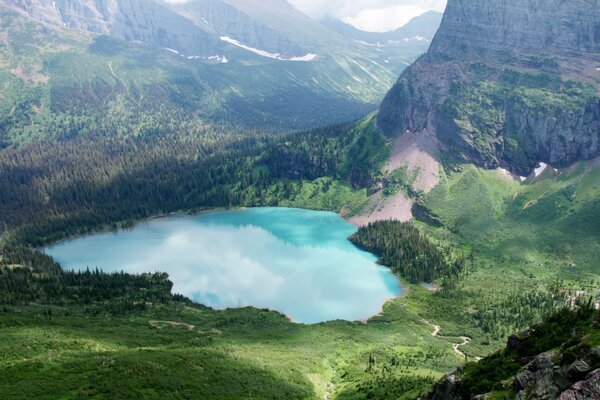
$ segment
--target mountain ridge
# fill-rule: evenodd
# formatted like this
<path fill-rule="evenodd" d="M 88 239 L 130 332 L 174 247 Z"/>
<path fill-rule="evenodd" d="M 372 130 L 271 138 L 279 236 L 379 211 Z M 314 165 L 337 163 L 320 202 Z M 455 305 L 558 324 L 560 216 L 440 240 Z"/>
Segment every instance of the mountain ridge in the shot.
<path fill-rule="evenodd" d="M 321 20 L 321 23 L 331 29 L 347 37 L 374 45 L 378 44 L 382 46 L 389 42 L 418 40 L 431 42 L 441 22 L 443 14 L 436 11 L 429 11 L 415 17 L 403 26 L 395 30 L 387 32 L 370 32 L 361 30 L 334 17 L 326 17 Z"/>
<path fill-rule="evenodd" d="M 0 0 L 3 35 L 0 44 L 0 77 L 8 87 L 1 96 L 6 106 L 0 110 L 0 119 L 3 123 L 0 139 L 4 146 L 43 136 L 59 137 L 72 127 L 49 133 L 55 128 L 54 120 L 71 120 L 75 114 L 97 122 L 79 125 L 79 132 L 97 125 L 99 113 L 114 119 L 116 114 L 107 110 L 129 113 L 136 118 L 126 118 L 129 131 L 140 132 L 138 116 L 158 107 L 159 99 L 170 113 L 186 112 L 200 122 L 233 125 L 247 129 L 284 130 L 301 130 L 358 119 L 374 110 L 402 69 L 426 49 L 421 43 L 381 50 L 354 42 L 327 29 L 282 1 L 267 14 L 261 12 L 268 6 L 256 0 L 248 2 L 213 0 L 197 0 L 177 5 L 158 0 L 84 0 L 80 2 L 72 0 Z M 15 114 L 12 109 L 26 111 Z"/>
<path fill-rule="evenodd" d="M 490 168 L 502 166 L 525 176 L 542 162 L 559 167 L 600 154 L 600 96 L 597 91 L 600 84 L 600 35 L 592 34 L 593 27 L 600 26 L 600 11 L 597 4 L 583 1 L 569 2 L 550 2 L 536 8 L 532 0 L 526 5 L 512 0 L 501 4 L 483 3 L 470 0 L 450 0 L 441 25 L 427 53 L 403 73 L 380 107 L 377 125 L 389 136 L 396 136 L 407 131 L 419 132 L 426 129 L 436 132 L 445 149 L 461 160 L 474 160 L 477 164 Z M 572 50 L 565 52 L 564 47 L 573 42 Z"/>

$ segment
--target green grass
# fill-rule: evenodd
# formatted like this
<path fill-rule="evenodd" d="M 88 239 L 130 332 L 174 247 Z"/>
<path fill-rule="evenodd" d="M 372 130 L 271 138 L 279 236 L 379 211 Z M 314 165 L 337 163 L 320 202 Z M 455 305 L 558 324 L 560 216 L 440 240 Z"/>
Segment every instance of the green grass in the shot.
<path fill-rule="evenodd" d="M 333 211 L 347 210 L 351 214 L 361 210 L 364 205 L 368 200 L 366 189 L 358 190 L 354 190 L 349 184 L 328 178 L 321 178 L 314 181 L 304 181 L 300 183 L 294 182 L 295 187 L 299 189 L 297 194 L 290 198 L 279 202 L 279 206 L 286 207 L 308 208 L 318 210 L 335 210 Z"/>
<path fill-rule="evenodd" d="M 445 177 L 442 184 L 421 199 L 425 207 L 445 225 L 438 228 L 417 224 L 440 246 L 455 255 L 463 254 L 467 261 L 456 288 L 435 293 L 405 282 L 407 294 L 386 304 L 381 315 L 372 318 L 368 324 L 338 321 L 310 326 L 293 324 L 277 313 L 251 309 L 219 311 L 176 304 L 150 306 L 147 311 L 122 316 L 90 314 L 84 306 L 29 306 L 0 308 L 0 398 L 134 398 L 286 398 L 319 399 L 327 395 L 332 399 L 388 398 L 409 399 L 428 389 L 433 382 L 466 360 L 452 350 L 452 343 L 461 343 L 460 335 L 473 338 L 471 343 L 460 348 L 471 360 L 502 349 L 508 334 L 532 324 L 551 312 L 576 290 L 597 291 L 597 266 L 593 259 L 599 232 L 593 222 L 585 223 L 597 208 L 600 172 L 594 163 L 582 163 L 557 176 L 551 171 L 525 186 L 495 171 L 485 171 L 469 165 Z M 281 205 L 329 209 L 349 208 L 366 200 L 366 191 L 355 191 L 349 185 L 324 177 L 313 182 L 293 182 L 295 197 Z M 164 322 L 151 324 L 152 319 L 194 325 L 192 330 Z M 285 182 L 273 186 L 273 199 L 278 199 Z M 432 337 L 433 323 L 441 326 L 440 336 Z M 534 200 L 539 201 L 524 210 L 524 205 Z"/>
<path fill-rule="evenodd" d="M 392 65 L 403 66 L 398 60 L 415 59 L 419 52 L 409 47 L 400 46 L 385 54 L 359 46 L 331 49 L 332 55 L 323 54 L 311 63 L 284 63 L 260 58 L 242 51 L 234 52 L 228 64 L 208 64 L 199 60 L 190 60 L 167 51 L 163 47 L 137 43 L 128 43 L 82 31 L 65 29 L 39 24 L 17 13 L 1 10 L 0 30 L 7 33 L 7 40 L 0 43 L 0 122 L 3 126 L 1 141 L 11 144 L 20 144 L 46 137 L 56 138 L 68 132 L 83 135 L 94 129 L 105 129 L 123 136 L 129 133 L 143 135 L 157 127 L 155 120 L 175 122 L 182 118 L 174 114 L 181 112 L 198 123 L 207 122 L 270 131 L 307 129 L 354 120 L 373 111 L 403 67 L 383 67 L 385 59 Z M 358 62 L 379 76 L 376 82 L 353 63 Z M 172 130 L 185 133 L 184 127 L 171 126 Z M 109 126 L 98 127 L 98 119 Z M 363 77 L 360 83 L 352 76 Z"/>
<path fill-rule="evenodd" d="M 292 324 L 275 313 L 248 309 L 219 312 L 173 305 L 156 307 L 139 316 L 94 318 L 77 314 L 77 309 L 70 309 L 71 316 L 62 316 L 63 309 L 55 307 L 51 317 L 36 307 L 11 308 L 0 313 L 0 393 L 3 398 L 75 398 L 79 396 L 95 398 L 295 398 L 321 398 L 333 384 L 337 393 L 353 393 L 367 381 L 381 381 L 382 370 L 392 364 L 384 379 L 406 381 L 409 376 L 416 393 L 426 389 L 433 377 L 437 378 L 459 361 L 446 342 L 429 336 L 429 328 L 410 315 L 395 321 L 380 319 L 369 324 L 340 322 L 308 326 Z M 150 320 L 175 321 L 194 325 L 194 329 L 166 324 L 150 325 Z M 375 368 L 368 369 L 370 355 L 376 358 Z"/>
<path fill-rule="evenodd" d="M 450 176 L 445 183 L 436 188 L 424 198 L 424 204 L 454 234 L 486 257 L 497 259 L 507 264 L 520 265 L 533 273 L 542 272 L 550 266 L 556 271 L 574 265 L 569 274 L 575 277 L 585 278 L 587 273 L 597 274 L 599 265 L 595 256 L 599 248 L 597 239 L 600 235 L 600 226 L 595 222 L 599 220 L 600 168 L 593 162 L 583 162 L 558 174 L 550 168 L 541 176 L 529 184 L 523 185 L 497 171 L 484 171 L 472 166 L 464 166 L 463 171 Z"/>

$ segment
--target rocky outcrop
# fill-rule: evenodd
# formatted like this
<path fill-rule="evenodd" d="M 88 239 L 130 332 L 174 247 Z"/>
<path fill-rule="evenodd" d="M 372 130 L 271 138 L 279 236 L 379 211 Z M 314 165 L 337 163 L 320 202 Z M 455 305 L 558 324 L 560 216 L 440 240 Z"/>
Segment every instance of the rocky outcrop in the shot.
<path fill-rule="evenodd" d="M 585 379 L 573 385 L 572 388 L 562 393 L 558 400 L 575 400 L 598 399 L 600 398 L 600 368 L 587 375 Z"/>
<path fill-rule="evenodd" d="M 600 399 L 600 348 L 597 344 L 600 337 L 600 314 L 594 311 L 588 306 L 585 310 L 573 311 L 564 310 L 540 324 L 526 331 L 510 336 L 506 349 L 483 359 L 476 364 L 472 363 L 462 367 L 444 377 L 422 400 L 457 400 L 499 398 L 521 400 L 591 400 Z"/>
<path fill-rule="evenodd" d="M 449 0 L 447 10 L 429 51 L 402 75 L 381 105 L 377 124 L 389 136 L 399 135 L 408 130 L 418 132 L 430 124 L 434 127 L 443 146 L 457 157 L 490 168 L 502 166 L 525 175 L 541 161 L 556 166 L 563 166 L 578 160 L 592 158 L 600 153 L 600 3 L 581 0 L 572 1 L 546 0 L 508 0 L 500 2 L 483 2 L 475 0 Z"/>
<path fill-rule="evenodd" d="M 9 7 L 24 13 L 36 20 L 71 29 L 77 29 L 110 36 L 129 41 L 141 41 L 176 50 L 188 56 L 212 56 L 223 53 L 222 48 L 226 45 L 219 37 L 228 36 L 246 45 L 286 57 L 304 56 L 311 51 L 224 1 L 216 0 L 196 0 L 188 2 L 169 2 L 161 0 L 0 0 L 0 6 Z"/>
<path fill-rule="evenodd" d="M 18 10 L 25 13 L 36 20 L 67 28 L 83 30 L 99 34 L 108 35 L 128 41 L 139 41 L 177 50 L 188 54 L 201 56 L 214 54 L 222 45 L 218 38 L 206 32 L 187 19 L 168 8 L 162 3 L 152 0 L 0 0 L 0 5 Z"/>
<path fill-rule="evenodd" d="M 254 19 L 225 2 L 210 0 L 195 0 L 191 2 L 170 4 L 169 7 L 177 13 L 186 17 L 207 31 L 218 36 L 225 35 L 253 47 L 273 53 L 278 53 L 285 57 L 302 56 L 310 51 L 294 42 L 285 36 Z"/>
<path fill-rule="evenodd" d="M 600 5 L 597 1 L 583 0 L 512 0 L 496 1 L 464 0 L 449 0 L 441 27 L 432 44 L 430 54 L 439 57 L 447 57 L 455 59 L 471 59 L 492 62 L 527 65 L 528 57 L 546 55 L 550 58 L 563 57 L 572 58 L 600 50 Z"/>
<path fill-rule="evenodd" d="M 548 352 L 539 355 L 511 380 L 506 382 L 507 386 L 503 391 L 515 393 L 514 400 L 538 399 L 551 400 L 592 400 L 600 398 L 600 368 L 592 371 L 590 366 L 585 360 L 577 359 L 571 363 L 561 364 L 559 352 Z M 489 398 L 486 394 L 466 396 L 460 391 L 461 369 L 448 375 L 438 383 L 434 389 L 425 398 L 429 400 L 455 400 L 468 398 L 479 399 Z"/>

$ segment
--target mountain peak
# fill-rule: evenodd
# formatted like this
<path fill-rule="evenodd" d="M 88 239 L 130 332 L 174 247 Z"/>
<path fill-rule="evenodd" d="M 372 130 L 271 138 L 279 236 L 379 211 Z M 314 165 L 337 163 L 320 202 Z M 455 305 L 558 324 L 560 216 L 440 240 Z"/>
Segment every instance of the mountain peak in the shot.
<path fill-rule="evenodd" d="M 508 0 L 504 2 L 483 2 L 475 0 L 450 0 L 441 26 L 431 47 L 430 55 L 462 59 L 466 57 L 476 60 L 482 59 L 503 63 L 524 62 L 527 58 L 536 57 L 565 58 L 570 59 L 574 56 L 589 58 L 600 55 L 600 4 L 595 1 L 580 0 L 564 1 L 538 1 Z"/>
<path fill-rule="evenodd" d="M 566 1 L 536 1 L 508 0 L 501 2 L 483 2 L 476 0 L 449 0 L 441 25 L 427 53 L 402 75 L 381 106 L 377 124 L 388 135 L 397 135 L 409 131 L 418 132 L 424 130 L 435 131 L 442 144 L 458 158 L 492 168 L 503 166 L 521 174 L 528 174 L 541 161 L 551 165 L 561 166 L 600 155 L 600 99 L 597 89 L 600 83 L 600 3 L 582 0 Z"/>
<path fill-rule="evenodd" d="M 333 16 L 327 16 L 321 19 L 322 24 L 332 30 L 352 39 L 372 43 L 382 43 L 398 41 L 404 41 L 419 38 L 428 42 L 432 40 L 440 24 L 443 14 L 436 11 L 429 11 L 413 18 L 403 26 L 393 31 L 385 32 L 372 32 L 364 31 Z"/>

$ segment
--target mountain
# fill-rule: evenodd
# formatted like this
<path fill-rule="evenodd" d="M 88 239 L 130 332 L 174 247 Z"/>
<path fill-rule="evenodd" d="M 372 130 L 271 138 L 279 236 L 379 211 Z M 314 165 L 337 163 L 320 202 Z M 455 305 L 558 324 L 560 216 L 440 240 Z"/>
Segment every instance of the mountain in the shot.
<path fill-rule="evenodd" d="M 579 309 L 574 311 L 565 309 L 550 317 L 546 321 L 519 333 L 511 335 L 505 349 L 478 362 L 469 364 L 445 376 L 422 400 L 457 400 L 478 398 L 489 399 L 531 399 L 590 400 L 600 398 L 600 346 L 598 346 L 600 315 L 588 306 L 584 305 Z"/>
<path fill-rule="evenodd" d="M 426 44 L 420 43 L 388 51 L 357 43 L 331 30 L 298 11 L 285 1 L 192 0 L 186 3 L 157 0 L 57 0 L 0 0 L 0 81 L 5 88 L 0 96 L 5 107 L 0 108 L 0 145 L 18 144 L 38 137 L 72 135 L 117 123 L 127 127 L 119 130 L 144 134 L 151 119 L 181 121 L 183 112 L 186 119 L 198 122 L 269 131 L 306 129 L 355 119 L 373 111 L 401 71 L 426 49 Z"/>
<path fill-rule="evenodd" d="M 434 132 L 444 148 L 460 160 L 470 160 L 489 168 L 503 166 L 520 175 L 527 175 L 542 162 L 559 168 L 580 160 L 593 158 L 600 153 L 600 4 L 583 0 L 567 2 L 555 1 L 543 2 L 510 0 L 503 2 L 481 2 L 474 0 L 450 0 L 440 27 L 426 55 L 405 71 L 382 103 L 377 122 L 379 127 L 389 136 L 396 136 L 406 132 Z"/>
<path fill-rule="evenodd" d="M 422 42 L 431 42 L 441 22 L 443 14 L 435 11 L 430 11 L 412 19 L 405 25 L 393 31 L 387 32 L 369 32 L 358 29 L 351 25 L 333 17 L 327 17 L 322 20 L 322 24 L 345 37 L 375 45 L 379 45 L 380 47 L 398 44 L 394 42 L 409 42 L 413 41 Z"/>

